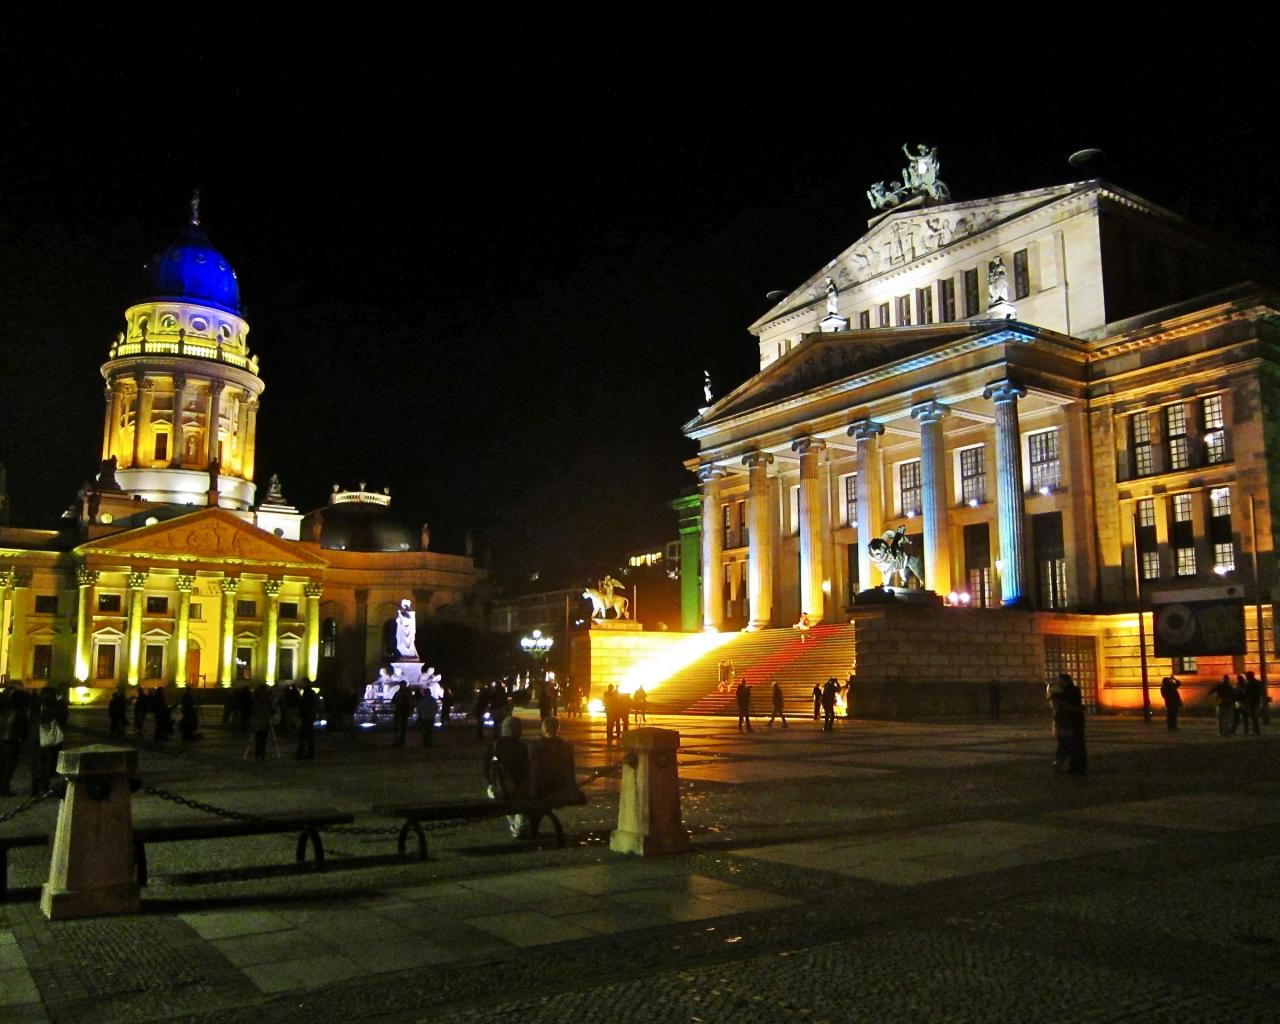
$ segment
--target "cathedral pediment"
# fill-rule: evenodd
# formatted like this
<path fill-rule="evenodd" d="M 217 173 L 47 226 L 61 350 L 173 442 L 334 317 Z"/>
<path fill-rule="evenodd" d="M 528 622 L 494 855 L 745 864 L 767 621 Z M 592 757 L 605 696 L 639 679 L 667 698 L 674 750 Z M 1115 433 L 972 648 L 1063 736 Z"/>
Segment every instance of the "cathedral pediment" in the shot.
<path fill-rule="evenodd" d="M 205 509 L 152 525 L 125 531 L 88 542 L 75 549 L 92 562 L 96 556 L 123 556 L 182 562 L 217 562 L 252 565 L 291 566 L 302 568 L 323 568 L 329 563 L 305 550 L 301 545 L 287 541 L 261 530 L 224 509 Z"/>
<path fill-rule="evenodd" d="M 873 220 L 870 230 L 822 269 L 752 324 L 750 330 L 756 334 L 772 322 L 827 299 L 830 279 L 840 293 L 931 256 L 960 241 L 972 237 L 1071 194 L 1099 188 L 1097 181 L 1059 186 L 977 200 L 895 209 Z"/>
<path fill-rule="evenodd" d="M 705 411 L 695 423 L 700 427 L 764 406 L 771 405 L 812 391 L 818 388 L 894 366 L 904 359 L 937 349 L 959 339 L 974 336 L 973 326 L 966 322 L 924 328 L 859 331 L 832 335 L 815 334 Z"/>

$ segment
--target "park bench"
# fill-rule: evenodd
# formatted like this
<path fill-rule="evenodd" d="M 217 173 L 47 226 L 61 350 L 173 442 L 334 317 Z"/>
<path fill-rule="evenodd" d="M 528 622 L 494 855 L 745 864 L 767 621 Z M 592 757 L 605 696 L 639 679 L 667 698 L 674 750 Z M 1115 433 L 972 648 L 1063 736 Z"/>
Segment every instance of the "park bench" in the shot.
<path fill-rule="evenodd" d="M 324 868 L 324 849 L 318 830 L 335 825 L 350 825 L 354 820 L 354 815 L 333 810 L 263 815 L 249 818 L 200 820 L 180 823 L 134 825 L 133 836 L 138 885 L 145 886 L 148 882 L 146 848 L 148 844 L 283 833 L 297 833 L 296 860 L 300 863 L 305 862 L 307 843 L 311 844 L 317 869 Z"/>
<path fill-rule="evenodd" d="M 0 835 L 0 904 L 8 900 L 8 854 L 10 849 L 49 845 L 50 837 L 46 827 L 38 830 L 32 829 L 20 832 L 7 832 Z"/>
<path fill-rule="evenodd" d="M 421 822 L 471 821 L 522 814 L 534 821 L 544 817 L 550 820 L 554 828 L 557 846 L 565 847 L 564 831 L 556 811 L 568 807 L 585 805 L 587 801 L 584 793 L 577 791 L 554 799 L 512 799 L 500 800 L 484 799 L 450 800 L 414 805 L 390 804 L 375 805 L 372 809 L 374 814 L 403 819 L 398 839 L 398 851 L 401 856 L 405 855 L 408 835 L 412 832 L 416 834 L 420 859 L 427 860 L 427 840 Z M 537 839 L 536 830 L 532 838 Z"/>

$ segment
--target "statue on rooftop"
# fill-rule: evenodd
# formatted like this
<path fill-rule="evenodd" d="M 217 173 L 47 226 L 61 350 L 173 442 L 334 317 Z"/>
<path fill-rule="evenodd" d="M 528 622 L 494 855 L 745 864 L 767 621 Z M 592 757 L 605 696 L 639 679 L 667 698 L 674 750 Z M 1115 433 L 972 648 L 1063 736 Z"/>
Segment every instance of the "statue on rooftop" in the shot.
<path fill-rule="evenodd" d="M 988 287 L 989 307 L 1006 304 L 1008 303 L 1008 287 L 1007 272 L 1002 257 L 998 256 L 989 263 L 987 283 Z"/>

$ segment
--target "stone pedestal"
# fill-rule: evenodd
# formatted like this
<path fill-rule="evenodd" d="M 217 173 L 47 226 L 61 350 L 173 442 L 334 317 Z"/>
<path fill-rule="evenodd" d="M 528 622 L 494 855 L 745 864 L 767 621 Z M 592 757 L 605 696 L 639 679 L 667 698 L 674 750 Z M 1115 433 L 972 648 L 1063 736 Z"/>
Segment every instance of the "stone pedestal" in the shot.
<path fill-rule="evenodd" d="M 628 755 L 624 759 L 617 828 L 611 833 L 610 848 L 616 852 L 652 856 L 656 854 L 685 852 L 690 848 L 688 834 L 682 823 L 676 754 L 679 748 L 679 732 L 672 730 L 644 727 L 623 733 L 622 744 Z"/>
<path fill-rule="evenodd" d="M 42 888 L 41 909 L 49 920 L 138 912 L 140 905 L 139 889 L 135 879 L 129 778 L 137 767 L 137 751 L 100 744 L 61 752 L 57 770 L 68 779 L 68 788 L 59 812 L 48 880 Z"/>
<path fill-rule="evenodd" d="M 393 660 L 391 664 L 398 682 L 401 678 L 406 685 L 415 686 L 420 685 L 421 680 L 423 661 L 413 661 Z"/>
<path fill-rule="evenodd" d="M 932 590 L 885 586 L 862 590 L 854 597 L 855 606 L 882 605 L 901 607 L 913 607 L 940 608 L 944 606 L 944 599 Z"/>
<path fill-rule="evenodd" d="M 595 631 L 636 632 L 643 632 L 643 626 L 639 622 L 629 619 L 592 619 L 590 623 L 590 629 Z"/>

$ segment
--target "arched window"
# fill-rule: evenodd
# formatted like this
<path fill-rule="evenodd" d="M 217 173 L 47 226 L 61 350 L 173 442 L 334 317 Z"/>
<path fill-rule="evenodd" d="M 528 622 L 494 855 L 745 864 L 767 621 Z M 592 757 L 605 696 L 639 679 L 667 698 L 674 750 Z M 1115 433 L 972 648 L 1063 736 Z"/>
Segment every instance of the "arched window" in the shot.
<path fill-rule="evenodd" d="M 335 658 L 337 654 L 338 625 L 335 619 L 331 617 L 325 619 L 322 624 L 321 637 L 321 657 L 326 658 Z"/>

